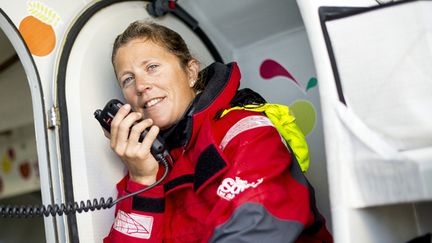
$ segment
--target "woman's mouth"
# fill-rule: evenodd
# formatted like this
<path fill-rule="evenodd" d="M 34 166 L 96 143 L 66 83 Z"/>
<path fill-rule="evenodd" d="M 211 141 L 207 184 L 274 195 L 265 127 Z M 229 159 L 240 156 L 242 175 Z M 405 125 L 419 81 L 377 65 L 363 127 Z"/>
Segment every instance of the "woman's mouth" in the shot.
<path fill-rule="evenodd" d="M 155 98 L 148 101 L 144 104 L 144 108 L 146 108 L 147 109 L 152 107 L 161 102 L 164 98 L 158 97 L 159 98 Z"/>

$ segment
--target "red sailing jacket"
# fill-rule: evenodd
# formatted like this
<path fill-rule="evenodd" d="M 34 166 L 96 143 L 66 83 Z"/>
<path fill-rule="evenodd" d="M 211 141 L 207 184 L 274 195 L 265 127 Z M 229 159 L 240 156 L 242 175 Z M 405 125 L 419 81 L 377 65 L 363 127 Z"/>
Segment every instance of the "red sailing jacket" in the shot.
<path fill-rule="evenodd" d="M 141 194 L 124 200 L 116 205 L 116 218 L 109 234 L 105 239 L 104 243 L 115 242 L 249 242 L 334 242 L 325 225 L 325 221 L 316 209 L 313 191 L 277 130 L 266 116 L 259 113 L 246 111 L 233 111 L 220 119 L 216 118 L 219 111 L 228 107 L 239 86 L 240 72 L 235 62 L 227 65 L 216 63 L 206 68 L 207 82 L 206 89 L 200 96 L 189 116 L 183 119 L 182 126 L 168 137 L 168 142 L 174 162 L 163 184 Z M 132 181 L 127 176 L 117 184 L 119 197 L 146 187 Z"/>

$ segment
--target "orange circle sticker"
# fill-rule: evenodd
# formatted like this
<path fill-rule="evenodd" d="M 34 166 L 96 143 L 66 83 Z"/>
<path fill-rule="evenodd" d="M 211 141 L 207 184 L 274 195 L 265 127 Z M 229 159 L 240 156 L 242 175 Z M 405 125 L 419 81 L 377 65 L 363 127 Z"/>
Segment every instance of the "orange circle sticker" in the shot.
<path fill-rule="evenodd" d="M 48 7 L 37 1 L 28 1 L 28 11 L 30 15 L 21 20 L 19 27 L 19 31 L 32 54 L 38 56 L 45 56 L 51 53 L 55 46 L 56 42 L 56 36 L 53 27 L 59 23 L 60 18 L 53 10 Z"/>

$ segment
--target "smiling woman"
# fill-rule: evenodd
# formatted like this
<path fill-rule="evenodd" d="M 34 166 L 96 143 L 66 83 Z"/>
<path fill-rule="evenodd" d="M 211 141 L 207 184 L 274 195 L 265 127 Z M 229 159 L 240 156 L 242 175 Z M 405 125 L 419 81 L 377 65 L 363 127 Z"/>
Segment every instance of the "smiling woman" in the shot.
<path fill-rule="evenodd" d="M 240 240 L 248 242 L 262 242 L 271 237 L 272 242 L 332 242 L 332 238 L 326 227 L 324 219 L 316 209 L 313 192 L 297 161 L 271 121 L 264 114 L 242 110 L 235 110 L 222 117 L 220 111 L 237 103 L 264 102 L 254 91 L 238 92 L 240 81 L 240 71 L 236 63 L 225 64 L 213 63 L 199 73 L 199 63 L 191 54 L 181 36 L 169 28 L 152 22 L 135 21 L 115 40 L 112 59 L 116 75 L 124 96 L 128 104 L 122 106 L 111 122 L 110 140 L 111 147 L 127 167 L 128 173 L 117 185 L 119 197 L 136 192 L 138 196 L 126 198 L 117 205 L 115 221 L 105 242 L 164 242 L 236 242 Z M 163 171 L 150 151 L 151 145 L 159 133 L 173 159 L 167 179 L 163 176 L 162 185 L 153 186 Z M 140 134 L 150 128 L 143 141 L 139 141 Z M 148 187 L 149 191 L 138 192 Z"/>
<path fill-rule="evenodd" d="M 133 39 L 118 49 L 114 60 L 114 64 L 116 72 L 123 94 L 131 105 L 133 110 L 142 113 L 144 118 L 151 118 L 154 124 L 162 129 L 166 129 L 179 120 L 195 96 L 195 92 L 192 88 L 195 83 L 198 76 L 199 67 L 198 62 L 194 59 L 189 60 L 186 66 L 186 70 L 183 69 L 183 65 L 178 60 L 177 56 L 172 53 L 165 50 L 165 48 L 147 39 Z"/>

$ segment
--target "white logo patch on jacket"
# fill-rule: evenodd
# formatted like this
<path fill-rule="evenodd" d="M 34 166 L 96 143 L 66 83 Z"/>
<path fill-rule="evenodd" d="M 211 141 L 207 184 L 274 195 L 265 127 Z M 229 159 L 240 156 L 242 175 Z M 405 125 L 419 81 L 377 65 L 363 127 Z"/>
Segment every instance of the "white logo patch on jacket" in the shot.
<path fill-rule="evenodd" d="M 217 195 L 218 195 L 222 198 L 227 200 L 231 200 L 237 195 L 242 192 L 251 187 L 255 188 L 260 184 L 263 182 L 263 178 L 258 179 L 257 181 L 252 183 L 248 183 L 248 181 L 240 179 L 239 177 L 236 177 L 235 180 L 231 178 L 225 178 L 220 185 L 217 190 Z"/>
<path fill-rule="evenodd" d="M 153 221 L 154 220 L 152 216 L 148 216 L 136 214 L 131 213 L 129 214 L 120 210 L 119 210 L 115 219 L 113 228 L 118 231 L 124 234 L 135 238 L 148 239 L 150 238 L 152 229 Z"/>

